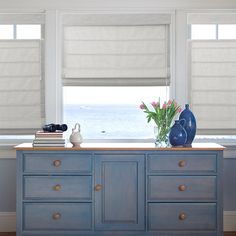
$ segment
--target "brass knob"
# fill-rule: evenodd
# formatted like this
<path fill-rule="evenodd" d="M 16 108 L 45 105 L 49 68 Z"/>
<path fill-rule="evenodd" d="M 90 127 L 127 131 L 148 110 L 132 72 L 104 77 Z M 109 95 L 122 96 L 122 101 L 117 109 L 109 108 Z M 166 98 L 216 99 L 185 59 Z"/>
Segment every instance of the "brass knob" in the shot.
<path fill-rule="evenodd" d="M 182 212 L 179 214 L 179 220 L 185 220 L 187 217 L 186 213 Z"/>
<path fill-rule="evenodd" d="M 181 167 L 185 167 L 186 165 L 186 161 L 184 160 L 180 160 L 178 164 L 180 168 Z"/>
<path fill-rule="evenodd" d="M 178 191 L 184 191 L 188 188 L 187 187 L 186 185 L 179 185 L 178 189 L 180 190 Z"/>
<path fill-rule="evenodd" d="M 61 166 L 61 161 L 59 160 L 54 160 L 53 163 L 54 166 L 57 167 Z"/>
<path fill-rule="evenodd" d="M 61 218 L 61 214 L 57 212 L 58 213 L 54 213 L 52 216 L 53 219 L 55 220 L 59 220 Z"/>
<path fill-rule="evenodd" d="M 56 184 L 58 185 L 53 186 L 53 190 L 58 191 L 62 190 L 61 189 L 61 185 L 60 184 Z"/>
<path fill-rule="evenodd" d="M 95 187 L 95 191 L 100 191 L 102 189 L 102 185 L 101 184 L 97 184 Z"/>

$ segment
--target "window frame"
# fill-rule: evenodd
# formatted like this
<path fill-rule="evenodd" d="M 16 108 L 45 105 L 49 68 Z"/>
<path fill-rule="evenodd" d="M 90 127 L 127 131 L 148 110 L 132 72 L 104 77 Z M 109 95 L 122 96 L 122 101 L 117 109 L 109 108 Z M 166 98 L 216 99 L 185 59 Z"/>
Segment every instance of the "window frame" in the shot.
<path fill-rule="evenodd" d="M 189 9 L 163 8 L 161 11 L 160 8 L 152 8 L 134 7 L 131 12 L 144 13 L 167 13 L 171 14 L 172 22 L 170 30 L 170 53 L 171 77 L 170 96 L 175 97 L 178 102 L 184 107 L 184 103 L 188 103 L 188 70 L 187 59 L 188 51 L 186 45 L 188 38 L 188 32 L 187 15 L 190 13 L 236 13 L 234 9 L 230 10 L 220 9 L 216 10 L 204 9 Z M 71 13 L 76 11 L 71 10 L 69 11 L 54 9 L 47 9 L 45 12 L 45 60 L 45 99 L 46 123 L 56 122 L 62 122 L 62 90 L 60 85 L 61 83 L 61 44 L 62 46 L 61 37 L 62 33 L 61 26 L 62 14 L 70 12 Z M 124 13 L 130 13 L 130 11 L 125 8 L 113 9 L 109 8 L 96 10 L 96 9 L 85 8 L 77 10 L 76 13 L 86 14 L 89 13 L 105 13 L 109 14 Z M 24 142 L 30 142 L 34 136 L 15 136 L 13 137 L 0 137 L 0 145 L 11 145 L 10 146 Z M 205 142 L 211 142 L 213 141 L 223 145 L 232 145 L 236 144 L 236 140 L 229 138 L 224 138 L 209 136 L 200 137 L 196 136 L 195 141 Z M 10 9 L 1 9 L 1 12 L 6 13 Z M 122 140 L 125 142 L 139 141 L 141 140 Z M 25 12 L 30 11 L 27 9 L 22 9 L 21 12 Z M 98 142 L 103 140 L 95 140 Z M 41 12 L 35 11 L 38 13 L 43 13 Z"/>

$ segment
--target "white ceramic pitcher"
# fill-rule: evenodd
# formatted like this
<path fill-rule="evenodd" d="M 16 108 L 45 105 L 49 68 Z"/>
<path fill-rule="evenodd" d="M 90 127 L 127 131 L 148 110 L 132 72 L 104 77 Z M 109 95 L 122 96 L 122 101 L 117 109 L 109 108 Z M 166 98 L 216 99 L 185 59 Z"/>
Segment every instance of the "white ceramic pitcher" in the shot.
<path fill-rule="evenodd" d="M 72 127 L 72 132 L 70 136 L 70 141 L 73 145 L 73 147 L 79 147 L 80 145 L 83 141 L 82 134 L 81 136 L 80 129 L 80 124 L 78 123 L 76 123 L 74 127 L 73 129 Z"/>

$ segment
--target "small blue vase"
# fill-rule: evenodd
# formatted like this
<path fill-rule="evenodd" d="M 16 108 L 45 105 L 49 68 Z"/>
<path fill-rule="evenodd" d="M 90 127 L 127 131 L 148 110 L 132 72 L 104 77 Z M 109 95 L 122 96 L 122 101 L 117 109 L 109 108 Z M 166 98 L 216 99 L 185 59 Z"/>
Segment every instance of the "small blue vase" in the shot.
<path fill-rule="evenodd" d="M 192 143 L 196 134 L 196 121 L 195 117 L 192 112 L 189 108 L 189 104 L 187 104 L 186 103 L 185 108 L 181 113 L 179 117 L 179 119 L 183 119 L 185 120 L 185 124 L 183 126 L 186 131 L 187 135 L 187 139 L 185 145 L 186 146 L 191 146 Z"/>
<path fill-rule="evenodd" d="M 187 138 L 187 134 L 184 128 L 181 123 L 185 123 L 185 121 L 183 120 L 176 120 L 174 125 L 171 127 L 169 135 L 169 141 L 172 146 L 181 146 L 185 145 Z"/>

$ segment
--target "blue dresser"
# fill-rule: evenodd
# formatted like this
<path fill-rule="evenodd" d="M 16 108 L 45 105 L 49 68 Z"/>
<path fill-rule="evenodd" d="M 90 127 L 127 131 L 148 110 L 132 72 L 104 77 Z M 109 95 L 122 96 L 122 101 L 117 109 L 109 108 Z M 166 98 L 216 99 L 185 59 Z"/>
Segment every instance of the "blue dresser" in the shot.
<path fill-rule="evenodd" d="M 84 144 L 79 148 L 34 148 L 29 144 L 23 144 L 16 147 L 17 153 L 17 236 L 165 236 L 223 236 L 222 172 L 223 147 L 215 144 L 197 144 L 190 148 L 157 148 L 152 144 Z"/>

